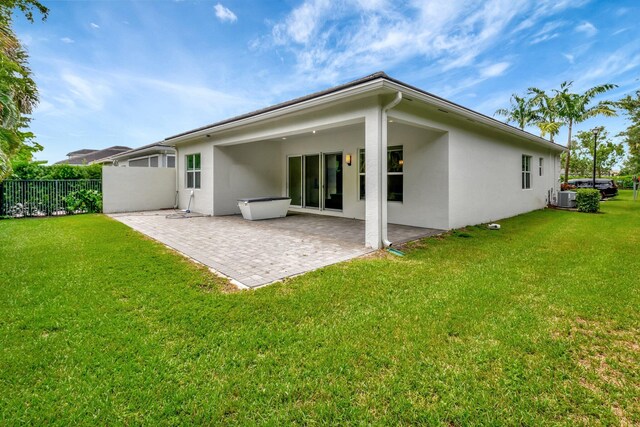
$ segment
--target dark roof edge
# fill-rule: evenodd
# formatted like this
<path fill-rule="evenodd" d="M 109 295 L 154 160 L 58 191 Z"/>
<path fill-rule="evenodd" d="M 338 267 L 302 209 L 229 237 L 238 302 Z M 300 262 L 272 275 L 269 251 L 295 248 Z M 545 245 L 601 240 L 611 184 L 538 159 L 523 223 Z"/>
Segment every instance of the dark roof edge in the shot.
<path fill-rule="evenodd" d="M 494 123 L 498 126 L 505 127 L 515 133 L 519 134 L 523 137 L 550 144 L 566 151 L 566 147 L 560 144 L 553 142 L 494 118 L 443 98 L 412 85 L 403 82 L 389 76 L 384 71 L 380 71 L 350 82 L 277 104 L 207 125 L 171 136 L 164 139 L 165 142 L 184 136 L 203 131 L 227 124 L 275 111 L 307 101 L 308 101 L 348 89 L 376 80 L 381 79 L 399 85 L 416 92 L 472 114 Z"/>
<path fill-rule="evenodd" d="M 364 77 L 344 84 L 320 91 L 267 107 L 217 122 L 194 129 L 165 138 L 166 141 L 219 126 L 281 109 L 290 106 L 327 95 L 378 79 L 383 78 L 389 79 L 385 72 L 380 71 Z"/>
<path fill-rule="evenodd" d="M 151 148 L 155 146 L 162 147 L 170 149 L 173 149 L 174 147 L 170 145 L 165 144 L 164 141 L 160 141 L 156 142 L 139 147 L 135 148 L 110 156 L 110 158 L 115 158 L 124 156 L 135 153 L 139 151 L 145 150 Z"/>
<path fill-rule="evenodd" d="M 67 157 L 71 157 L 83 155 L 92 153 L 100 150 L 96 149 L 79 149 L 81 150 L 77 150 L 67 153 L 66 155 Z"/>

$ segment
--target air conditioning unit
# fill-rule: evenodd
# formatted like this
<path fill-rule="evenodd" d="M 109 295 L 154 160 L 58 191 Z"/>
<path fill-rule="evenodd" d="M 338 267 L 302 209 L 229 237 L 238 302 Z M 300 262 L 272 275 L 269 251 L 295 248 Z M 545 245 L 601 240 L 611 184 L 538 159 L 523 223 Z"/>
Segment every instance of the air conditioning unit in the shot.
<path fill-rule="evenodd" d="M 558 206 L 564 208 L 576 208 L 576 191 L 560 191 L 558 199 Z"/>

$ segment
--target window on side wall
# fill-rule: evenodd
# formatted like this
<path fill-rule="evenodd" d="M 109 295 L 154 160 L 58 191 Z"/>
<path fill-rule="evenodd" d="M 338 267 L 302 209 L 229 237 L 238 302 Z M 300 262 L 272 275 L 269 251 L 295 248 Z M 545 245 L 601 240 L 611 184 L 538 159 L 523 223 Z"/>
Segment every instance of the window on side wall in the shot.
<path fill-rule="evenodd" d="M 531 162 L 532 156 L 522 155 L 522 189 L 531 189 Z"/>
<path fill-rule="evenodd" d="M 129 166 L 132 167 L 148 167 L 149 165 L 149 159 L 150 158 L 146 157 L 145 158 L 141 158 L 137 159 L 129 160 Z"/>
<path fill-rule="evenodd" d="M 403 201 L 403 146 L 388 147 L 387 154 L 387 201 Z M 365 149 L 359 149 L 358 164 L 359 196 L 362 201 L 366 196 L 365 190 L 366 186 Z"/>
<path fill-rule="evenodd" d="M 166 160 L 168 169 L 169 168 L 175 168 L 175 156 L 167 156 Z"/>
<path fill-rule="evenodd" d="M 541 157 L 539 159 L 539 176 L 543 176 L 544 168 L 544 159 L 545 158 Z"/>
<path fill-rule="evenodd" d="M 186 189 L 199 189 L 201 184 L 201 157 L 200 153 L 194 154 L 186 155 Z"/>

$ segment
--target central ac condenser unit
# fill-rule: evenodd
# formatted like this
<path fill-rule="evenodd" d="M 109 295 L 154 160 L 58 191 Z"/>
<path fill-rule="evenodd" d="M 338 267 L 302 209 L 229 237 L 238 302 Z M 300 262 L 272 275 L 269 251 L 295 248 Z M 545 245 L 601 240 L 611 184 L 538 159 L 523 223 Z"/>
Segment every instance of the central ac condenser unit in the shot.
<path fill-rule="evenodd" d="M 576 191 L 560 191 L 558 199 L 558 206 L 564 208 L 576 208 Z"/>

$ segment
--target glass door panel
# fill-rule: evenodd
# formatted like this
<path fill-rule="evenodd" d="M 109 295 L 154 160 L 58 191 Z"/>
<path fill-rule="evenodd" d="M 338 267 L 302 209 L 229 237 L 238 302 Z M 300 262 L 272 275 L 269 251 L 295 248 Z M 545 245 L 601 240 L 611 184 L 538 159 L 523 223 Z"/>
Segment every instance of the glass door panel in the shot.
<path fill-rule="evenodd" d="M 320 208 L 320 155 L 306 155 L 304 158 L 304 207 Z"/>
<path fill-rule="evenodd" d="M 343 196 L 342 192 L 343 184 L 343 176 L 342 153 L 332 153 L 330 154 L 324 154 L 324 208 L 329 209 L 342 210 L 343 204 Z"/>
<path fill-rule="evenodd" d="M 296 206 L 302 206 L 302 157 L 300 156 L 288 157 L 288 194 L 291 199 L 291 205 Z"/>

